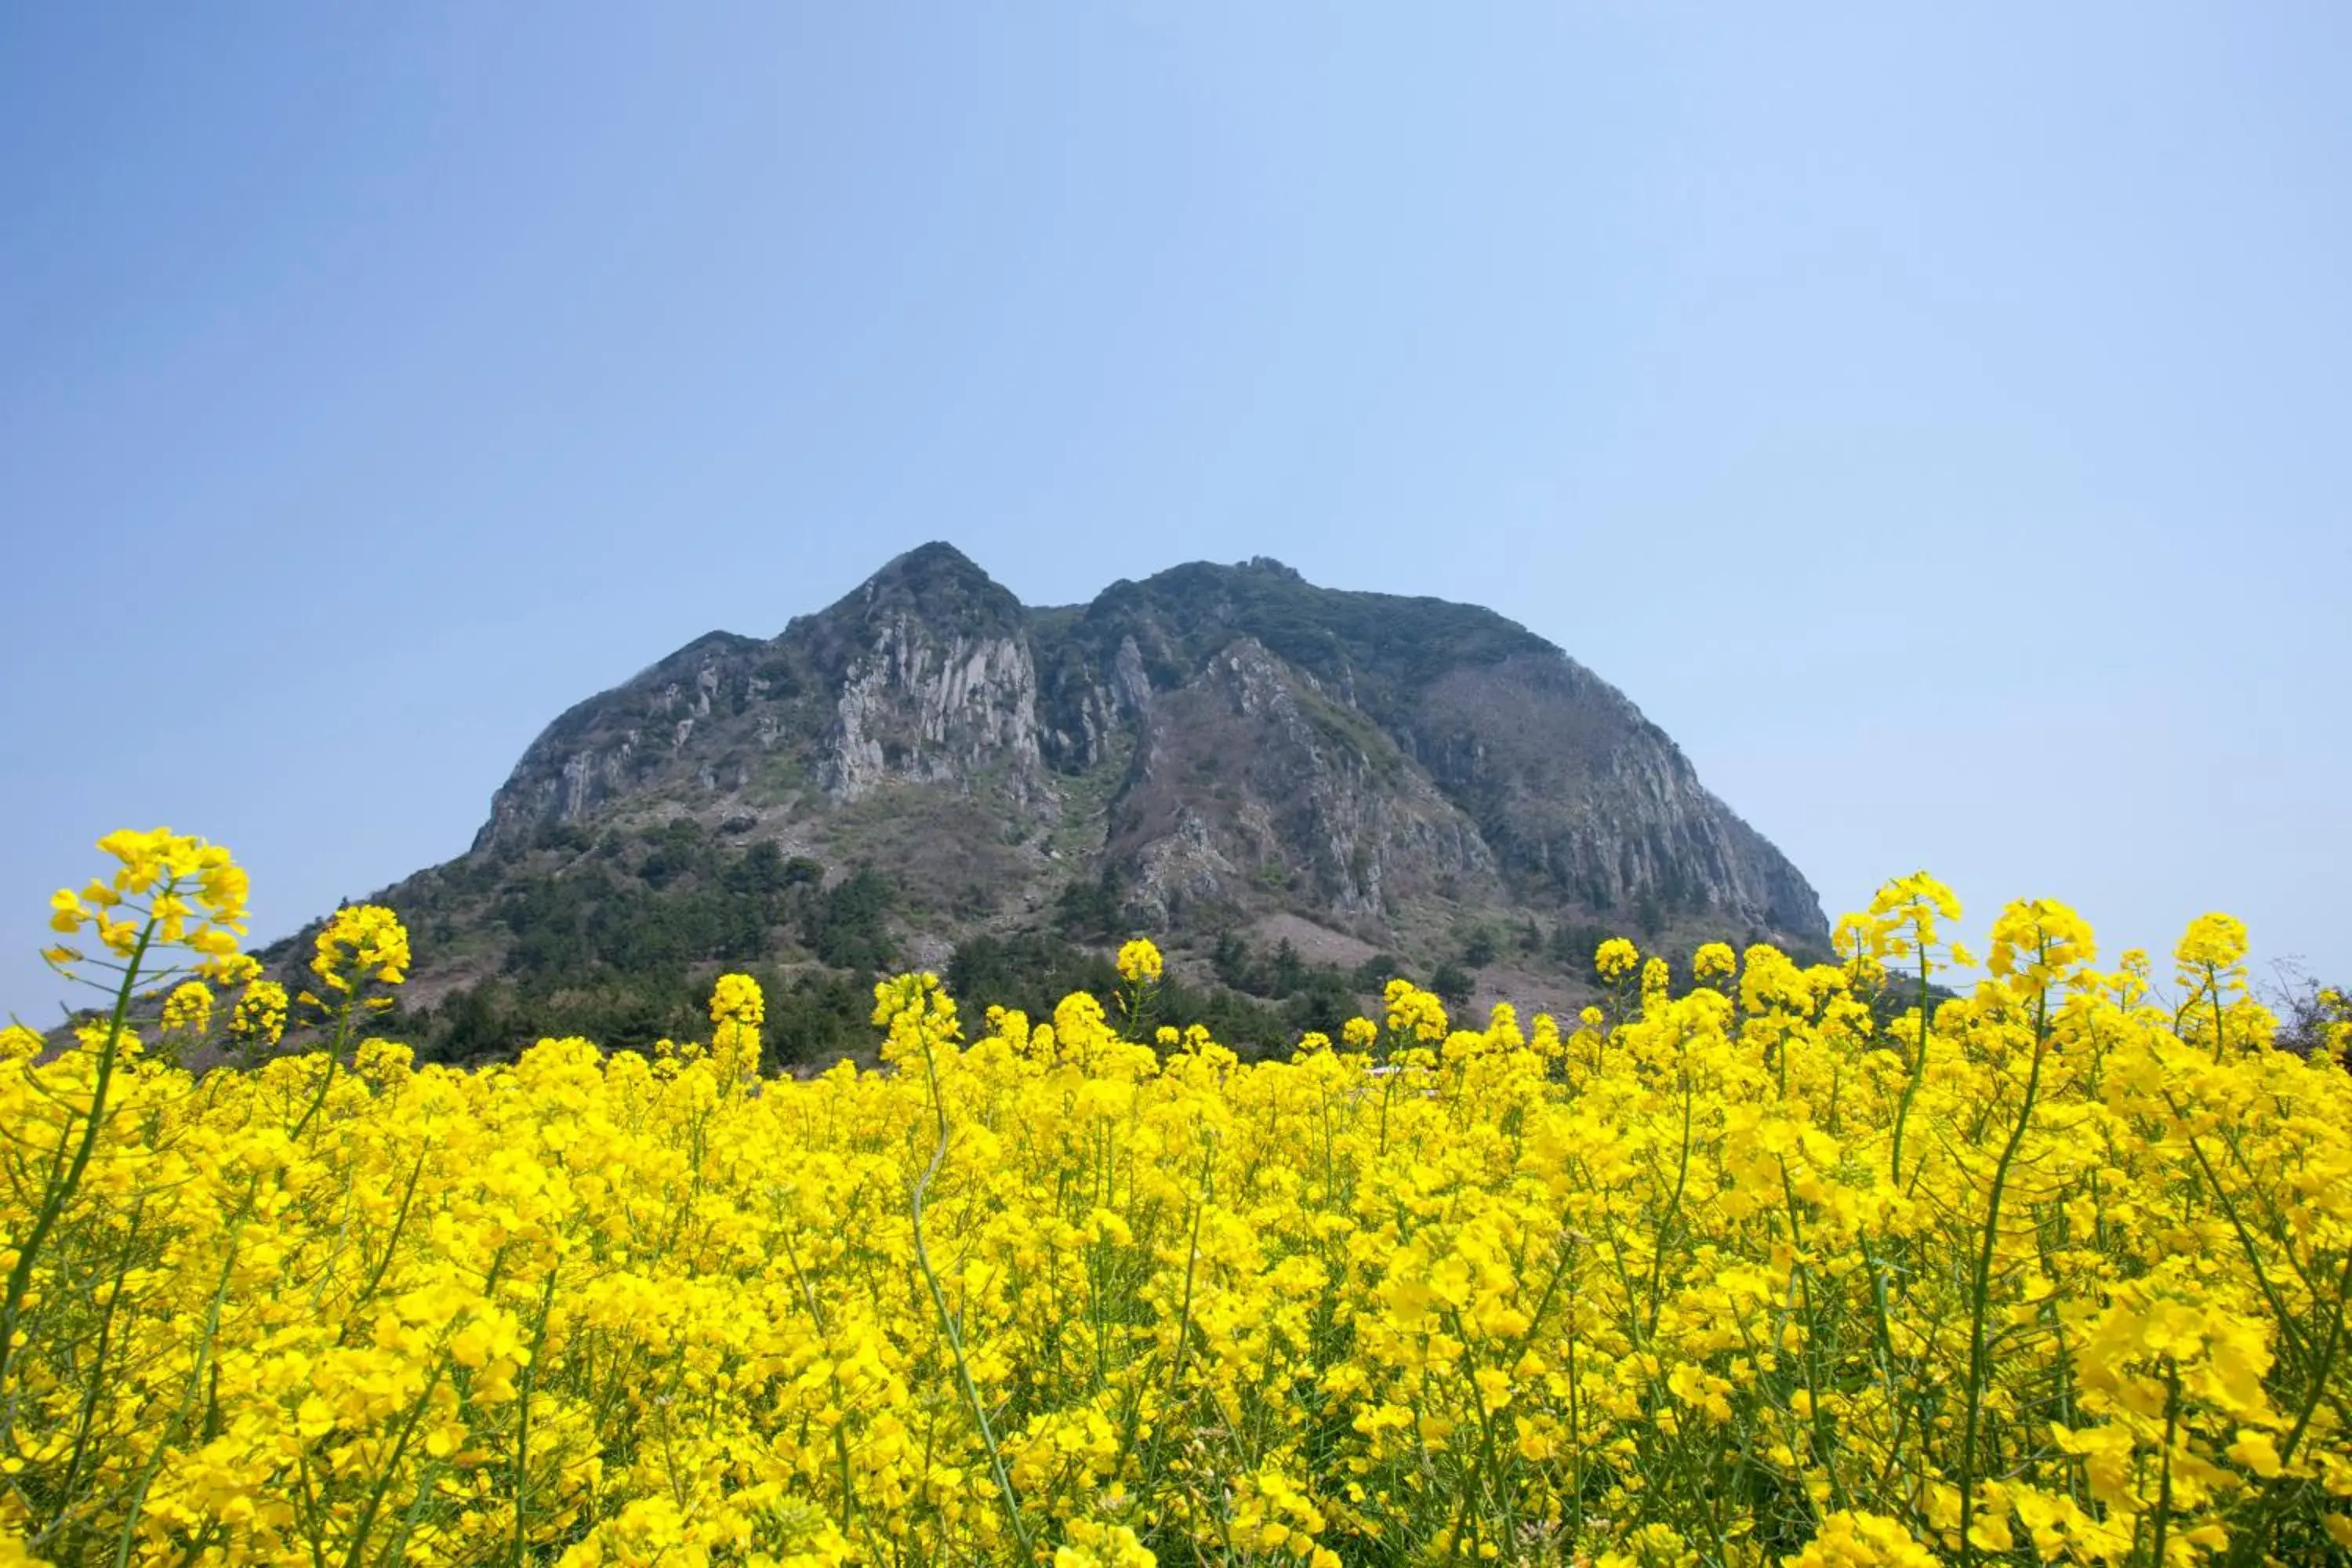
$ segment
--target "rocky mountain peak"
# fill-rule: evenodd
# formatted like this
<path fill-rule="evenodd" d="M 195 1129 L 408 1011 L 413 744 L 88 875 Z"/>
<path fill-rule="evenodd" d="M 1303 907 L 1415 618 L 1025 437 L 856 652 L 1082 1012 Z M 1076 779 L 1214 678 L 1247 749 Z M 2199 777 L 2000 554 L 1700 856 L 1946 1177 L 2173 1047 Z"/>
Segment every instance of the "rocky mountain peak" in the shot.
<path fill-rule="evenodd" d="M 919 621 L 936 634 L 1004 637 L 1020 631 L 1026 614 L 1020 601 L 953 545 L 934 541 L 895 557 L 818 617 L 847 632 L 850 625 L 864 626 Z"/>
<path fill-rule="evenodd" d="M 522 885 L 558 872 L 546 845 L 592 846 L 611 877 L 646 858 L 631 846 L 697 832 L 720 862 L 766 846 L 837 879 L 862 871 L 891 884 L 903 951 L 945 956 L 976 935 L 1048 928 L 1082 906 L 1090 930 L 1153 930 L 1176 944 L 1281 928 L 1284 942 L 1433 961 L 1481 931 L 1544 934 L 1550 963 L 1601 928 L 1675 943 L 1713 937 L 1821 950 L 1828 931 L 1814 893 L 1796 867 L 1701 784 L 1685 755 L 1618 689 L 1528 629 L 1486 609 L 1423 597 L 1322 589 L 1274 560 L 1187 564 L 1109 586 L 1085 605 L 1032 610 L 952 545 L 934 542 L 896 557 L 848 595 L 765 641 L 714 632 L 562 715 L 525 752 L 463 868 L 422 875 L 416 888 L 508 889 L 439 913 L 505 964 L 532 941 L 496 911 L 526 907 Z M 678 937 L 684 955 L 738 962 L 796 952 L 784 932 L 761 936 L 754 922 L 722 953 L 705 937 Z M 1549 984 L 1539 963 L 1514 982 L 1521 994 Z"/>

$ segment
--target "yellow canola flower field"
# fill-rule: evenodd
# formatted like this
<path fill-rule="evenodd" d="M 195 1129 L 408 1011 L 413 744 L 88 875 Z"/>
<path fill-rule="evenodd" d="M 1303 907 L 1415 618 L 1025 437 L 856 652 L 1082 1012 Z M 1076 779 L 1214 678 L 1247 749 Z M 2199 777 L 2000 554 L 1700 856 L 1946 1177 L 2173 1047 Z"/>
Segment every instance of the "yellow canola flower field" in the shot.
<path fill-rule="evenodd" d="M 1934 1002 L 1957 901 L 1928 878 L 1904 878 L 1839 928 L 1840 963 L 1803 968 L 1770 948 L 1701 950 L 1687 990 L 1627 942 L 1598 955 L 1618 991 L 1580 1017 L 1454 1027 L 1436 997 L 1398 983 L 1382 1016 L 1249 1065 L 1199 1033 L 1149 1029 L 1157 950 L 1124 949 L 1120 995 L 968 1021 L 928 975 L 877 987 L 882 1068 L 761 1079 L 758 987 L 728 975 L 712 997 L 713 1039 L 643 1055 L 548 1039 L 510 1066 L 425 1068 L 365 1029 L 411 954 L 387 910 L 343 910 L 320 936 L 310 990 L 290 997 L 236 954 L 245 880 L 215 848 L 163 833 L 108 839 L 121 871 L 57 902 L 62 968 L 112 986 L 112 1013 L 62 1052 L 17 1029 L 1 1045 L 0 1563 L 755 1565 L 1576 1563 L 1580 1565 L 2342 1563 L 2352 1551 L 2352 1076 L 2273 1047 L 2233 921 L 2198 921 L 2161 1001 L 2138 954 L 2102 972 L 2088 927 L 2047 901 L 2005 910 L 1972 994 Z M 307 1049 L 269 1055 L 290 1013 Z"/>

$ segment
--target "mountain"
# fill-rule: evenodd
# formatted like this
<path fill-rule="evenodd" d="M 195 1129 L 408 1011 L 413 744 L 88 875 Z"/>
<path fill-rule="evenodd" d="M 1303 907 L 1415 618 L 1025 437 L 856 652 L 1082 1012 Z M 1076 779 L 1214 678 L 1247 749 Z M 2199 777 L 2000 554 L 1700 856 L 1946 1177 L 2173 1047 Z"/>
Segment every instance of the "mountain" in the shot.
<path fill-rule="evenodd" d="M 717 964 L 761 966 L 810 1016 L 801 1046 L 826 1049 L 877 967 L 917 963 L 1040 1006 L 1062 981 L 1101 977 L 1103 948 L 1135 931 L 1160 938 L 1190 1004 L 1262 1034 L 1339 1015 L 1376 993 L 1384 964 L 1465 993 L 1564 1005 L 1588 994 L 1591 942 L 1618 931 L 1677 952 L 1711 936 L 1820 951 L 1828 932 L 1815 893 L 1787 858 L 1703 787 L 1681 751 L 1623 695 L 1550 644 L 1490 611 L 1436 600 L 1320 589 L 1275 561 L 1187 565 L 1108 587 L 1085 606 L 1029 608 L 950 545 L 933 542 L 895 559 L 848 596 L 765 640 L 714 631 L 560 717 L 524 752 L 467 854 L 386 891 L 418 937 L 407 1024 L 438 1053 L 506 1049 L 525 1029 L 578 1028 L 614 1045 L 694 1025 L 678 998 Z"/>

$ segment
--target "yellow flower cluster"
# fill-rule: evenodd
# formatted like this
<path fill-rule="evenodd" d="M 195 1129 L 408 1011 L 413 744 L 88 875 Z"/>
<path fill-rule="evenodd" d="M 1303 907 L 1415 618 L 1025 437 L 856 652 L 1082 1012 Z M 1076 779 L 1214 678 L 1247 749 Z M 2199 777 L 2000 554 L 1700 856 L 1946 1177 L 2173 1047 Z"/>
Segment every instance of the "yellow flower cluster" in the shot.
<path fill-rule="evenodd" d="M 209 1026 L 214 1003 L 213 992 L 202 982 L 191 980 L 178 984 L 168 995 L 162 1009 L 161 1023 L 164 1030 L 202 1033 Z"/>
<path fill-rule="evenodd" d="M 1068 1521 L 1066 1543 L 1055 1549 L 1053 1568 L 1155 1568 L 1157 1558 L 1139 1542 L 1132 1529 L 1123 1525 L 1105 1526 L 1080 1519 Z"/>
<path fill-rule="evenodd" d="M 277 1046 L 284 1034 L 289 1000 L 283 984 L 266 979 L 255 979 L 247 984 L 233 1009 L 227 1030 L 233 1039 L 264 1049 Z"/>
<path fill-rule="evenodd" d="M 2314 1050 L 2341 1063 L 2352 1058 L 2352 997 L 2335 988 L 2319 988 L 2313 998 Z"/>
<path fill-rule="evenodd" d="M 1120 976 L 1131 985 L 1160 981 L 1163 973 L 1163 959 L 1157 946 L 1148 939 L 1136 939 L 1123 944 L 1117 954 L 1116 968 Z"/>
<path fill-rule="evenodd" d="M 61 935 L 75 935 L 89 925 L 116 962 L 136 962 L 150 945 L 182 946 L 201 958 L 203 971 L 209 978 L 242 978 L 238 951 L 246 922 L 248 879 L 226 848 L 160 827 L 151 832 L 119 830 L 100 840 L 97 847 L 120 863 L 109 879 L 94 879 L 81 890 L 59 889 L 51 900 L 51 928 Z M 71 976 L 89 958 L 82 950 L 60 943 L 43 954 L 53 966 Z"/>
<path fill-rule="evenodd" d="M 757 1075 L 760 1068 L 760 1029 L 765 1019 L 764 998 L 757 982 L 746 974 L 722 974 L 715 984 L 709 1009 L 714 1029 L 711 1052 L 720 1082 L 731 1084 Z"/>
<path fill-rule="evenodd" d="M 1389 981 L 1384 993 L 1385 1016 L 1389 1029 L 1397 1038 L 1428 1042 L 1444 1041 L 1448 1034 L 1448 1017 L 1441 998 L 1402 979 Z"/>
<path fill-rule="evenodd" d="M 2191 994 L 2153 997 L 2144 963 L 2100 971 L 2090 929 L 2060 904 L 2013 904 L 1994 924 L 1988 981 L 1954 1001 L 1906 989 L 1948 962 L 1949 890 L 1910 878 L 1843 929 L 1841 964 L 1805 966 L 1766 946 L 1696 957 L 1687 992 L 1654 977 L 1572 1020 L 1496 1012 L 1465 1029 L 1414 986 L 1288 1059 L 1244 1065 L 1196 1027 L 1131 1041 L 1085 995 L 1038 1022 L 996 1008 L 971 1036 L 936 979 L 907 975 L 877 988 L 884 1067 L 745 1087 L 764 1010 L 748 977 L 721 977 L 709 1016 L 751 1043 L 649 1058 L 562 1038 L 475 1072 L 423 1066 L 383 1040 L 207 1074 L 124 1054 L 97 1096 L 98 1052 L 0 1048 L 10 1357 L 0 1371 L 0 1560 L 173 1564 L 938 1565 L 1297 1568 L 1459 1561 L 1644 1568 L 2340 1561 L 2352 1547 L 2352 1074 L 2271 1047 L 2269 1018 L 2242 992 L 2243 944 L 2184 943 Z M 406 939 L 356 916 L 321 943 L 322 978 L 404 968 Z M 86 1140 L 82 1176 L 53 1206 L 41 1173 Z"/>
<path fill-rule="evenodd" d="M 316 937 L 312 973 L 322 985 L 336 993 L 351 993 L 354 977 L 396 985 L 404 981 L 412 958 L 406 932 L 390 909 L 362 904 L 341 908 Z"/>
<path fill-rule="evenodd" d="M 1842 1510 L 1824 1518 L 1820 1532 L 1802 1552 L 1789 1562 L 1789 1568 L 1937 1568 L 1938 1559 L 1916 1540 L 1899 1521 L 1881 1515 Z"/>

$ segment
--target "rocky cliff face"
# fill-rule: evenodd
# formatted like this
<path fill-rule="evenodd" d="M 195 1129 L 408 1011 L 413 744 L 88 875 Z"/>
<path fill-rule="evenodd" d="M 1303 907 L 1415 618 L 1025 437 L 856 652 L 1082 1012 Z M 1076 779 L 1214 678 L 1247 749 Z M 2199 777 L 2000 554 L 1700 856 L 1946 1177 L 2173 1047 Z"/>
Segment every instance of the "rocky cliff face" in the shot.
<path fill-rule="evenodd" d="M 1061 888 L 1093 879 L 1137 929 L 1212 931 L 1288 918 L 1369 949 L 1410 952 L 1477 920 L 1550 919 L 1821 946 L 1828 932 L 1814 892 L 1790 861 L 1701 785 L 1681 751 L 1619 691 L 1526 629 L 1471 605 L 1318 589 L 1278 563 L 1193 564 L 1109 588 L 1087 606 L 1030 610 L 951 547 L 933 543 L 890 563 L 851 595 L 766 640 L 714 632 L 556 721 L 499 790 L 471 858 L 517 857 L 561 830 L 622 835 L 685 817 L 740 845 L 767 839 L 830 868 L 870 862 L 915 885 L 961 879 L 908 906 L 936 945 L 1037 917 Z"/>
<path fill-rule="evenodd" d="M 1159 698 L 1140 717 L 1136 754 L 1114 804 L 1106 853 L 1113 866 L 1132 868 L 1136 906 L 1156 926 L 1179 922 L 1190 908 L 1213 909 L 1240 888 L 1278 892 L 1286 902 L 1360 931 L 1376 931 L 1405 904 L 1441 894 L 1478 902 L 1500 902 L 1506 893 L 1496 858 L 1472 821 L 1384 733 L 1333 699 L 1315 677 L 1286 666 L 1246 632 L 1213 653 L 1189 681 Z"/>

